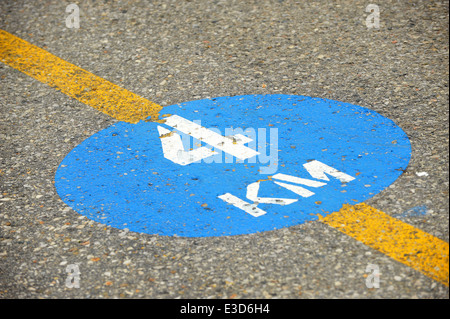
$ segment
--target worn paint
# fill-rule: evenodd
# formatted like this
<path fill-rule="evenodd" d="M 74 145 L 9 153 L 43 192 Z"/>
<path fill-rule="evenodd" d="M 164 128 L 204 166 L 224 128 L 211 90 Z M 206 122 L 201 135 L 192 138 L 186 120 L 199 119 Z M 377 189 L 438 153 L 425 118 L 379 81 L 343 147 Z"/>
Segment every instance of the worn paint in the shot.
<path fill-rule="evenodd" d="M 207 99 L 166 106 L 163 112 L 172 114 L 164 124 L 142 121 L 136 124 L 119 122 L 93 135 L 71 151 L 62 162 L 55 175 L 55 186 L 62 199 L 81 214 L 120 229 L 126 228 L 132 231 L 170 236 L 194 237 L 239 235 L 272 230 L 300 224 L 317 219 L 316 213 L 338 211 L 344 203 L 362 202 L 378 193 L 394 182 L 407 166 L 411 151 L 409 138 L 394 122 L 369 109 L 347 103 L 305 96 L 276 94 L 272 95 L 248 95 Z M 241 139 L 258 155 L 242 161 L 241 144 L 231 142 L 230 136 L 240 137 L 238 133 L 249 137 Z M 195 162 L 195 151 L 201 152 L 203 148 L 216 154 Z M 278 146 L 272 153 L 272 129 L 276 129 Z M 261 168 L 267 167 L 271 162 L 274 169 L 271 174 L 261 174 Z M 176 130 L 174 137 L 160 137 L 170 130 Z M 166 142 L 173 145 L 171 151 L 167 150 Z M 173 117 L 186 119 L 174 122 Z M 216 129 L 214 134 L 209 133 L 209 129 Z M 229 145 L 219 145 L 223 141 Z"/>
<path fill-rule="evenodd" d="M 63 93 L 112 117 L 120 121 L 134 123 L 150 118 L 156 122 L 158 119 L 158 113 L 163 107 L 135 94 L 89 72 L 66 61 L 5 31 L 0 30 L 0 60 L 4 63 L 52 87 L 57 89 Z"/>
<path fill-rule="evenodd" d="M 393 217 L 401 219 L 404 218 L 418 217 L 423 216 L 427 214 L 428 210 L 426 205 L 422 205 L 420 206 L 416 206 L 405 211 L 405 212 L 398 214 L 393 215 Z"/>
<path fill-rule="evenodd" d="M 326 224 L 331 226 L 365 244 L 412 268 L 417 270 L 439 282 L 447 286 L 449 285 L 449 244 L 444 241 L 421 230 L 392 217 L 381 211 L 363 203 L 353 205 L 345 205 L 338 211 L 323 217 L 321 216 L 319 220 Z"/>

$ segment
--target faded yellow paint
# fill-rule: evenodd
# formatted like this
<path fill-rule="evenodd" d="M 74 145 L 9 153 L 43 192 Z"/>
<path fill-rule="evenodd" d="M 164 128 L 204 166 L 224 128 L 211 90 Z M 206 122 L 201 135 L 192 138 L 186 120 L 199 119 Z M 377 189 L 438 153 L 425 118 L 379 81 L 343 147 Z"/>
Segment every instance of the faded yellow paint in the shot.
<path fill-rule="evenodd" d="M 163 107 L 137 95 L 62 59 L 7 32 L 0 29 L 0 61 L 46 84 L 59 90 L 65 94 L 110 116 L 120 121 L 135 123 L 150 117 L 152 121 L 158 121 L 158 113 Z"/>
<path fill-rule="evenodd" d="M 388 215 L 384 212 L 362 203 L 354 205 L 345 205 L 337 212 L 332 213 L 324 217 L 320 216 L 319 220 L 326 224 L 331 226 L 365 244 L 410 267 L 415 269 L 449 287 L 449 244 L 446 242 L 423 231 Z"/>

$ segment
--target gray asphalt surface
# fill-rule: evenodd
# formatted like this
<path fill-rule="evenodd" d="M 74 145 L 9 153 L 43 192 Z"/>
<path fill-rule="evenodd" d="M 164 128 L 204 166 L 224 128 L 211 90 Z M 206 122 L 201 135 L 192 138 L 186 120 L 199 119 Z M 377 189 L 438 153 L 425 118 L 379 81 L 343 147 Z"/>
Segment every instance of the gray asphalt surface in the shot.
<path fill-rule="evenodd" d="M 72 63 L 161 105 L 167 105 L 209 97 L 276 93 L 314 96 L 352 103 L 372 109 L 393 120 L 408 134 L 412 143 L 412 159 L 406 172 L 389 188 L 369 200 L 368 204 L 448 242 L 449 235 L 448 62 L 448 1 L 291 1 L 79 1 L 81 29 L 68 29 L 65 23 L 67 1 L 4 1 L 0 1 L 0 28 L 26 40 Z M 74 147 L 93 134 L 113 124 L 115 120 L 0 62 L 0 298 L 350 298 L 449 298 L 447 287 L 318 221 L 274 231 L 231 237 L 207 238 L 177 238 L 126 232 L 92 221 L 68 208 L 57 195 L 53 181 L 58 164 Z M 380 5 L 380 29 L 367 29 L 365 8 L 370 2 Z M 77 263 L 81 272 L 80 288 L 66 288 L 66 266 Z M 380 288 L 366 288 L 367 264 L 378 264 L 381 274 Z M 418 216 L 401 215 L 416 206 L 427 206 L 426 214 Z M 417 176 L 418 172 L 427 172 L 429 176 Z"/>

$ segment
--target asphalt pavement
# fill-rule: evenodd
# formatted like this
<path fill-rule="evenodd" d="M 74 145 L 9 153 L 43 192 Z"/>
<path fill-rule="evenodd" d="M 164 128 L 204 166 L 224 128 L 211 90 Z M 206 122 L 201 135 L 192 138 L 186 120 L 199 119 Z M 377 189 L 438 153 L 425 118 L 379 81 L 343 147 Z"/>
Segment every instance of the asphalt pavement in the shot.
<path fill-rule="evenodd" d="M 410 138 L 412 150 L 409 166 L 394 183 L 364 203 L 449 243 L 449 157 L 448 84 L 449 72 L 448 1 L 309 1 L 280 0 L 236 1 L 78 1 L 80 28 L 69 28 L 66 22 L 68 1 L 7 1 L 0 1 L 0 28 L 100 77 L 162 106 L 215 97 L 257 94 L 289 94 L 324 98 L 362 106 L 393 120 Z M 73 210 L 62 201 L 55 188 L 55 174 L 61 162 L 74 148 L 92 135 L 119 121 L 5 64 L 0 62 L 0 298 L 133 298 L 170 299 L 179 298 L 222 299 L 321 298 L 446 299 L 450 296 L 447 286 L 323 223 L 313 221 L 276 230 L 235 236 L 209 237 L 188 237 L 166 236 L 129 231 L 91 220 Z M 379 5 L 379 28 L 368 28 L 366 7 L 371 3 Z M 372 274 L 367 265 L 376 265 L 379 270 L 379 287 L 368 288 L 366 279 Z M 79 269 L 78 288 L 66 280 Z"/>

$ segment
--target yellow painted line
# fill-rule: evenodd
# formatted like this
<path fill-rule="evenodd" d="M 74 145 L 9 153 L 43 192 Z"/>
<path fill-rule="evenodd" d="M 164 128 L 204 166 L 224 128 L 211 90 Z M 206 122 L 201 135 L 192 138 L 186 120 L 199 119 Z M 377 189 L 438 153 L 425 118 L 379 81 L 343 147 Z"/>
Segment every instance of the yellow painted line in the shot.
<path fill-rule="evenodd" d="M 412 268 L 417 270 L 443 284 L 449 287 L 449 244 L 444 241 L 421 230 L 390 216 L 383 212 L 365 204 L 362 203 L 354 205 L 344 205 L 341 210 L 319 218 L 324 223 L 331 226 L 365 244 Z"/>
<path fill-rule="evenodd" d="M 0 30 L 0 60 L 6 64 L 42 82 L 47 84 L 76 99 L 121 121 L 136 123 L 150 117 L 154 121 L 158 121 L 158 114 L 162 107 L 72 64 L 5 31 Z M 322 222 L 329 225 L 400 262 L 405 264 L 448 286 L 449 282 L 449 244 L 435 237 L 365 204 L 358 204 L 353 206 L 345 204 L 341 210 L 320 218 Z"/>
<path fill-rule="evenodd" d="M 110 116 L 120 121 L 136 123 L 149 117 L 155 121 L 158 119 L 158 113 L 163 107 L 137 95 L 62 59 L 3 30 L 0 30 L 0 61 L 46 84 L 59 90 L 65 94 Z"/>

